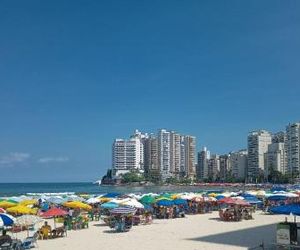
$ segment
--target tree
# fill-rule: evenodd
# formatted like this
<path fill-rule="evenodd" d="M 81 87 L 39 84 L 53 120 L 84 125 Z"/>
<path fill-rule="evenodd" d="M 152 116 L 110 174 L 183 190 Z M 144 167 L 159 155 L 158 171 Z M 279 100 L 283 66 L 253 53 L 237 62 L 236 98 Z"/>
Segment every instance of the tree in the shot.
<path fill-rule="evenodd" d="M 133 172 L 129 172 L 122 175 L 122 181 L 123 183 L 127 183 L 140 182 L 145 180 L 144 177 L 137 173 Z"/>

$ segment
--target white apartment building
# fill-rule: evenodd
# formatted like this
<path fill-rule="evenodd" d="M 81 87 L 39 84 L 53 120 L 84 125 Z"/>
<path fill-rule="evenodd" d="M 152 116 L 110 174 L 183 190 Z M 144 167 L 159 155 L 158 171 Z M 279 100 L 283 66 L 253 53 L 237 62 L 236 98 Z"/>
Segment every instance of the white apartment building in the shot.
<path fill-rule="evenodd" d="M 187 134 L 184 138 L 185 152 L 185 169 L 186 169 L 185 173 L 186 177 L 191 178 L 195 178 L 196 172 L 195 166 L 196 158 L 196 137 L 188 135 Z"/>
<path fill-rule="evenodd" d="M 139 139 L 137 138 L 133 138 L 129 140 L 120 139 L 116 139 L 113 144 L 112 149 L 112 158 L 113 172 L 115 176 L 118 176 L 122 174 L 126 173 L 130 171 L 135 170 L 142 172 L 143 170 L 143 164 L 144 160 L 143 151 L 143 145 Z"/>
<path fill-rule="evenodd" d="M 166 129 L 161 129 L 158 133 L 158 158 L 160 171 L 161 179 L 164 181 L 170 177 L 172 176 L 171 173 L 171 151 L 170 153 L 171 148 L 170 144 L 171 137 L 170 132 L 165 130 Z"/>
<path fill-rule="evenodd" d="M 259 174 L 266 174 L 265 172 L 266 168 L 265 163 L 265 154 L 268 150 L 268 145 L 271 144 L 272 140 L 272 136 L 271 135 L 268 131 L 264 130 L 257 130 L 259 131 L 254 131 L 249 133 L 248 138 L 248 175 L 249 181 L 255 181 Z"/>
<path fill-rule="evenodd" d="M 181 135 L 173 131 L 171 131 L 170 134 L 170 168 L 171 174 L 175 177 L 179 177 L 180 172 L 181 158 Z"/>
<path fill-rule="evenodd" d="M 286 144 L 287 162 L 287 166 L 288 172 L 292 173 L 296 173 L 300 171 L 300 123 L 292 123 L 294 124 L 289 124 L 286 128 Z"/>

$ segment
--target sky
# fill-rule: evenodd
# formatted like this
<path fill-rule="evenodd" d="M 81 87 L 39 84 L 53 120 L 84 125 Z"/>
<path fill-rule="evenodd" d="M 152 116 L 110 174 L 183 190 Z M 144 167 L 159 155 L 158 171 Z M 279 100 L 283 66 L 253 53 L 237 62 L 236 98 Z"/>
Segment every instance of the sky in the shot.
<path fill-rule="evenodd" d="M 213 1 L 141 0 L 83 1 L 73 0 L 29 1 L 2 0 L 0 6 L 0 182 L 50 182 L 95 181 L 111 166 L 111 146 L 114 138 L 127 138 L 135 129 L 154 133 L 161 128 L 172 129 L 184 134 L 197 136 L 197 150 L 206 145 L 213 153 L 223 153 L 246 148 L 248 132 L 257 129 L 266 129 L 272 132 L 283 130 L 288 123 L 300 121 L 300 0 L 217 0 Z"/>

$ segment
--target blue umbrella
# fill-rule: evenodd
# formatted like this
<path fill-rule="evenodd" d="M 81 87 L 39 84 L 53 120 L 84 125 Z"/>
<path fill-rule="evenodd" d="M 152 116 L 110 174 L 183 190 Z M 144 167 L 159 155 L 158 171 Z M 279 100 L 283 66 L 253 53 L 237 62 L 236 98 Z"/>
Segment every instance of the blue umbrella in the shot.
<path fill-rule="evenodd" d="M 120 193 L 108 193 L 102 196 L 104 198 L 114 198 L 120 196 Z"/>
<path fill-rule="evenodd" d="M 100 205 L 101 208 L 112 209 L 119 207 L 120 206 L 116 203 L 112 202 L 106 202 L 108 203 L 104 203 Z"/>
<path fill-rule="evenodd" d="M 7 226 L 12 226 L 14 224 L 15 220 L 16 219 L 12 216 L 4 213 L 0 213 L 0 227 Z"/>
<path fill-rule="evenodd" d="M 174 202 L 169 200 L 161 200 L 157 202 L 157 205 L 160 206 L 173 206 L 174 204 Z"/>
<path fill-rule="evenodd" d="M 273 195 L 266 198 L 269 200 L 276 201 L 280 201 L 285 200 L 289 197 L 282 195 Z"/>
<path fill-rule="evenodd" d="M 221 195 L 217 195 L 215 198 L 218 200 L 225 198 L 225 196 Z"/>
<path fill-rule="evenodd" d="M 294 215 L 298 215 L 299 217 L 300 213 L 300 204 L 289 204 L 291 205 L 286 205 L 278 206 L 270 208 L 270 211 L 275 214 L 284 214 L 288 215 L 292 213 Z"/>
<path fill-rule="evenodd" d="M 187 205 L 187 201 L 184 199 L 176 199 L 172 201 L 175 203 L 173 204 L 178 205 Z"/>

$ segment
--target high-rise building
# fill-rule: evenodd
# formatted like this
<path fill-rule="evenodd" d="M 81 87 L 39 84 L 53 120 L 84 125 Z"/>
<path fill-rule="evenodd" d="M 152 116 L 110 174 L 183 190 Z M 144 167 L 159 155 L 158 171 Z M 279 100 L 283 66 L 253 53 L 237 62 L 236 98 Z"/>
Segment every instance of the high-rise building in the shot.
<path fill-rule="evenodd" d="M 143 156 L 143 145 L 139 139 L 137 138 L 133 138 L 129 140 L 120 139 L 116 139 L 113 143 L 112 150 L 112 163 L 113 171 L 114 175 L 118 176 L 122 174 L 126 173 L 130 171 L 137 171 L 142 172 L 143 170 L 143 161 L 144 163 Z"/>
<path fill-rule="evenodd" d="M 298 175 L 300 171 L 300 122 L 298 123 L 289 124 L 286 128 L 286 143 L 287 163 L 287 168 L 289 173 Z"/>
<path fill-rule="evenodd" d="M 203 150 L 198 153 L 198 160 L 196 172 L 198 181 L 199 180 L 204 180 L 208 178 L 208 161 L 210 158 L 210 152 L 206 149 L 208 148 L 204 147 Z"/>
<path fill-rule="evenodd" d="M 248 154 L 247 150 L 242 150 L 235 152 L 231 152 L 229 158 L 231 170 L 231 174 L 234 178 L 239 179 L 245 179 L 246 177 L 248 161 Z"/>
<path fill-rule="evenodd" d="M 251 181 L 256 181 L 260 174 L 261 175 L 265 175 L 265 153 L 266 153 L 268 149 L 268 145 L 271 144 L 272 140 L 272 136 L 271 135 L 268 131 L 264 130 L 260 130 L 258 131 L 254 131 L 249 133 L 248 138 L 248 179 L 251 183 Z"/>
<path fill-rule="evenodd" d="M 268 173 L 269 175 L 272 171 L 273 170 L 278 171 L 282 173 L 286 173 L 287 159 L 285 151 L 285 143 L 281 142 L 275 142 L 273 143 L 268 145 L 268 150 L 266 154 L 266 161 L 267 165 L 266 170 Z"/>
<path fill-rule="evenodd" d="M 160 174 L 158 160 L 158 139 L 154 135 L 150 135 L 149 137 L 145 139 L 144 144 L 144 163 L 145 177 L 150 180 L 159 181 L 160 179 Z"/>
<path fill-rule="evenodd" d="M 166 129 L 161 129 L 158 133 L 158 158 L 160 173 L 161 179 L 164 181 L 169 178 L 172 177 L 171 172 L 171 166 L 170 137 L 170 132 L 165 130 Z"/>
<path fill-rule="evenodd" d="M 185 151 L 185 161 L 186 177 L 194 179 L 196 174 L 195 168 L 196 156 L 195 158 L 196 146 L 196 137 L 188 135 L 186 135 L 184 139 Z"/>
<path fill-rule="evenodd" d="M 186 168 L 185 153 L 185 138 L 182 134 L 180 137 L 180 177 L 182 177 L 186 176 L 186 172 L 187 172 Z"/>
<path fill-rule="evenodd" d="M 222 155 L 219 156 L 220 171 L 219 176 L 221 181 L 225 181 L 229 175 L 230 173 L 231 168 L 230 165 L 230 159 L 229 161 L 230 155 L 226 154 Z"/>
<path fill-rule="evenodd" d="M 171 131 L 170 134 L 170 170 L 173 177 L 179 178 L 180 176 L 181 157 L 181 135 L 173 131 Z"/>
<path fill-rule="evenodd" d="M 214 154 L 213 154 L 208 161 L 208 177 L 209 179 L 214 181 L 219 178 L 220 168 L 220 160 L 218 155 Z"/>
<path fill-rule="evenodd" d="M 286 133 L 282 131 L 275 133 L 272 135 L 272 143 L 285 143 L 286 139 Z"/>

